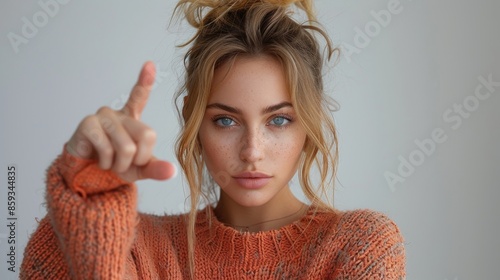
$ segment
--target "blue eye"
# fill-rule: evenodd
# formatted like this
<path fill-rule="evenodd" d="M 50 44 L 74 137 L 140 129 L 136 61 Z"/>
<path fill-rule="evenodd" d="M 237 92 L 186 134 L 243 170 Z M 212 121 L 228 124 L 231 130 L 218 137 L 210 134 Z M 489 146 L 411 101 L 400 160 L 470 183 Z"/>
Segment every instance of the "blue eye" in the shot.
<path fill-rule="evenodd" d="M 272 125 L 279 126 L 283 126 L 290 122 L 291 121 L 286 118 L 282 116 L 278 116 L 274 118 L 273 118 L 271 122 Z"/>
<path fill-rule="evenodd" d="M 222 117 L 217 119 L 216 118 L 215 123 L 218 125 L 223 127 L 227 127 L 233 125 L 234 125 L 234 121 L 231 119 L 227 117 Z"/>

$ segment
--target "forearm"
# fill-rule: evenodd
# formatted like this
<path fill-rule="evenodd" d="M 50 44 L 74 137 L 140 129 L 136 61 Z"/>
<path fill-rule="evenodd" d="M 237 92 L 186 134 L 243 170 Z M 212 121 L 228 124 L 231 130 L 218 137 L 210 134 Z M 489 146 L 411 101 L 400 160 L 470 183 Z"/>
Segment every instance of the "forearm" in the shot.
<path fill-rule="evenodd" d="M 134 240 L 137 221 L 136 198 L 137 194 L 136 186 L 122 180 L 111 172 L 99 169 L 95 162 L 76 158 L 63 151 L 62 155 L 57 158 L 47 171 L 47 190 L 46 194 L 48 222 L 52 228 L 56 237 L 57 245 L 64 259 L 67 272 L 72 279 L 122 279 L 124 275 L 126 260 Z M 57 265 L 42 264 L 43 269 L 61 270 Z M 24 267 L 28 269 L 34 269 L 34 267 Z"/>

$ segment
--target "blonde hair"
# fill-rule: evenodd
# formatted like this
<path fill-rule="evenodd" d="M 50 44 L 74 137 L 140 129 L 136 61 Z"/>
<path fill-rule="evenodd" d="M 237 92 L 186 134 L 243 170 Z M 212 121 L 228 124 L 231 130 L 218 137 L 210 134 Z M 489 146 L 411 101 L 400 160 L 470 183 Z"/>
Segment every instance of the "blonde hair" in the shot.
<path fill-rule="evenodd" d="M 332 189 L 337 168 L 338 155 L 337 136 L 331 112 L 332 102 L 324 92 L 322 74 L 324 59 L 315 35 L 320 35 L 326 42 L 326 59 L 329 61 L 338 48 L 333 48 L 329 37 L 316 21 L 314 16 L 312 0 L 293 1 L 261 0 L 180 0 L 175 9 L 176 13 L 183 13 L 188 23 L 198 30 L 191 40 L 181 46 L 191 45 L 184 58 L 186 74 L 185 80 L 176 96 L 176 105 L 184 93 L 188 94 L 183 99 L 182 110 L 177 109 L 180 116 L 182 129 L 176 143 L 176 155 L 190 187 L 190 198 L 191 206 L 187 230 L 190 274 L 194 275 L 195 218 L 202 197 L 210 204 L 210 194 L 204 188 L 204 162 L 202 156 L 202 148 L 198 138 L 198 133 L 205 111 L 215 69 L 225 62 L 233 59 L 238 55 L 254 56 L 264 54 L 273 56 L 282 64 L 288 85 L 292 104 L 307 135 L 299 168 L 299 179 L 302 190 L 312 204 L 321 208 L 333 210 L 333 201 L 324 202 L 321 197 L 328 197 L 328 188 Z M 306 13 L 308 20 L 304 23 L 299 23 L 291 18 L 292 4 Z M 319 186 L 314 190 L 310 172 L 315 163 L 320 175 Z"/>

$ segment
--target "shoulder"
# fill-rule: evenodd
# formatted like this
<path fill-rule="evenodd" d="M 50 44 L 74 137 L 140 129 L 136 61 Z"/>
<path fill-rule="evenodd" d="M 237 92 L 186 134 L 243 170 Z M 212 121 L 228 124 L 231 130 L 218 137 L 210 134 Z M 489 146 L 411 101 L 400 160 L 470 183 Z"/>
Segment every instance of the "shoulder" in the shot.
<path fill-rule="evenodd" d="M 384 214 L 373 210 L 362 209 L 362 210 L 343 211 L 338 222 L 335 237 L 340 244 L 345 255 L 349 256 L 350 262 L 348 271 L 354 275 L 384 275 L 388 278 L 379 278 L 382 279 L 399 279 L 405 275 L 405 257 L 404 240 L 400 230 L 394 221 Z"/>
<path fill-rule="evenodd" d="M 357 209 L 359 210 L 344 211 L 340 212 L 340 217 L 338 225 L 338 230 L 343 231 L 357 235 L 361 234 L 364 235 L 377 235 L 382 234 L 390 236 L 401 236 L 400 230 L 394 221 L 385 214 L 377 211 L 366 209 Z"/>
<path fill-rule="evenodd" d="M 368 209 L 357 209 L 355 210 L 342 211 L 340 210 L 329 211 L 323 210 L 317 211 L 313 216 L 325 231 L 326 227 L 333 233 L 339 234 L 340 233 L 353 237 L 365 235 L 375 235 L 383 233 L 388 235 L 401 237 L 401 233 L 396 223 L 385 214 L 384 213 Z"/>
<path fill-rule="evenodd" d="M 387 243 L 398 244 L 403 243 L 403 237 L 399 228 L 394 221 L 385 214 L 380 212 L 368 209 L 356 209 L 358 210 L 340 211 L 342 210 L 326 211 L 319 211 L 314 215 L 314 219 L 319 226 L 318 230 L 323 233 L 328 233 L 332 242 L 340 245 L 350 243 L 354 244 L 369 243 L 375 243 L 379 245 Z"/>
<path fill-rule="evenodd" d="M 336 229 L 337 237 L 345 239 L 346 242 L 362 245 L 366 248 L 382 251 L 390 249 L 392 250 L 403 246 L 404 239 L 399 228 L 394 221 L 385 214 L 377 211 L 366 209 L 357 209 L 359 210 L 344 211 L 340 213 L 340 217 Z"/>

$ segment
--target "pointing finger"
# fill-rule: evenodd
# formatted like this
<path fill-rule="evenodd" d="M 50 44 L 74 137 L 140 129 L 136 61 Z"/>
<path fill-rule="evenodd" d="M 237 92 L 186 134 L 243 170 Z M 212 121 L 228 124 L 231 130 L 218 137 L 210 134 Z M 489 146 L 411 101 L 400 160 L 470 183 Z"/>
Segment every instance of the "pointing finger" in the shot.
<path fill-rule="evenodd" d="M 125 114 L 135 119 L 139 120 L 143 110 L 146 105 L 152 88 L 154 83 L 155 79 L 156 72 L 154 63 L 148 60 L 143 66 L 139 75 L 138 81 L 133 88 L 129 97 L 124 107 L 121 111 Z"/>

